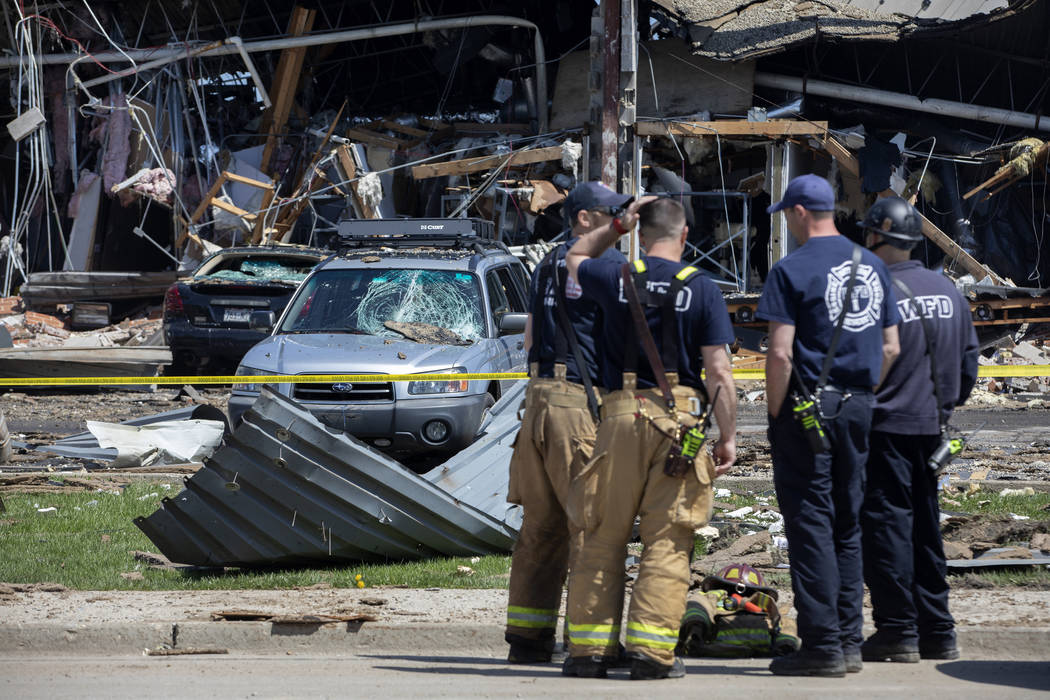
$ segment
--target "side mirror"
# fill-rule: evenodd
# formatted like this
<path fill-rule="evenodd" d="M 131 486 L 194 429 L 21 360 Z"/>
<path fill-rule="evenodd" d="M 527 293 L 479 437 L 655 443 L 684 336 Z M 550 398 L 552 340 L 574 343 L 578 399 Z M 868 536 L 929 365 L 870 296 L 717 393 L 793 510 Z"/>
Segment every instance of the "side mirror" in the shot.
<path fill-rule="evenodd" d="M 252 330 L 259 330 L 268 331 L 272 329 L 276 322 L 275 313 L 271 310 L 266 311 L 252 311 L 249 320 L 249 328 Z"/>
<path fill-rule="evenodd" d="M 509 312 L 504 314 L 500 317 L 499 324 L 499 335 L 505 335 L 523 333 L 525 329 L 529 314 L 517 312 Z"/>

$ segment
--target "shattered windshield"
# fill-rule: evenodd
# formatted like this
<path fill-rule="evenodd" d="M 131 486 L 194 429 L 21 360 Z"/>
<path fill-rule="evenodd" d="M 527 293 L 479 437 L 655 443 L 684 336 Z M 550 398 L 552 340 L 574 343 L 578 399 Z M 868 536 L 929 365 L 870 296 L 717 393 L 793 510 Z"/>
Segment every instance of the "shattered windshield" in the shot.
<path fill-rule="evenodd" d="M 476 277 L 468 273 L 443 270 L 397 269 L 346 269 L 321 271 L 308 281 L 295 298 L 280 329 L 279 333 L 356 333 L 401 338 L 406 337 L 391 328 L 403 324 L 425 324 L 450 331 L 467 341 L 475 341 L 485 336 L 481 295 Z"/>
<path fill-rule="evenodd" d="M 272 281 L 299 284 L 307 277 L 317 262 L 313 259 L 298 257 L 232 257 L 228 260 L 224 260 L 220 265 L 200 277 L 210 279 L 218 279 L 236 281 Z"/>

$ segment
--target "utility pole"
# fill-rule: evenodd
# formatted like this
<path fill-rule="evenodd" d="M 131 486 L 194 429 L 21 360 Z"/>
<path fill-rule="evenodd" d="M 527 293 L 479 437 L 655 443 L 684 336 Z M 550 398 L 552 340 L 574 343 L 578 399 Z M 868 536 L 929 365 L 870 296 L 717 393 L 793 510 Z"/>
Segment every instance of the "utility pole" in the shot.
<path fill-rule="evenodd" d="M 584 153 L 598 153 L 597 169 L 601 181 L 617 191 L 636 195 L 641 165 L 634 126 L 636 121 L 636 78 L 638 59 L 637 0 L 601 0 L 596 16 L 592 19 L 590 87 L 590 118 L 587 138 L 589 147 Z M 633 234 L 626 253 L 637 251 Z"/>

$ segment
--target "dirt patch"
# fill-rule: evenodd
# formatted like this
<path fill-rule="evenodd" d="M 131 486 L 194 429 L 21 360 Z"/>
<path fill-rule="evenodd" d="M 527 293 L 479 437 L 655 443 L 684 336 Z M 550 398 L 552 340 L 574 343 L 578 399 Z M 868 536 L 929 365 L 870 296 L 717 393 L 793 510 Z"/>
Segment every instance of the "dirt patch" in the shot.
<path fill-rule="evenodd" d="M 33 474 L 4 477 L 0 477 L 0 494 L 51 493 L 61 493 L 91 491 L 99 489 L 102 484 L 85 480 L 73 478 L 56 479 L 46 474 Z"/>
<path fill-rule="evenodd" d="M 118 492 L 132 480 L 111 477 L 96 479 L 83 479 L 64 476 L 60 480 L 52 474 L 44 473 L 35 473 L 0 477 L 0 494 L 62 493 L 106 491 L 111 492 Z"/>
<path fill-rule="evenodd" d="M 1007 516 L 983 515 L 974 516 L 955 516 L 946 521 L 941 529 L 944 539 L 968 545 L 978 545 L 982 543 L 994 543 L 998 545 L 1016 542 L 1030 542 L 1037 533 L 1050 533 L 1050 521 L 1015 520 Z"/>
<path fill-rule="evenodd" d="M 60 584 L 47 582 L 41 583 L 24 584 L 18 583 L 6 583 L 0 582 L 0 595 L 12 595 L 16 593 L 56 593 L 67 592 L 69 589 Z"/>

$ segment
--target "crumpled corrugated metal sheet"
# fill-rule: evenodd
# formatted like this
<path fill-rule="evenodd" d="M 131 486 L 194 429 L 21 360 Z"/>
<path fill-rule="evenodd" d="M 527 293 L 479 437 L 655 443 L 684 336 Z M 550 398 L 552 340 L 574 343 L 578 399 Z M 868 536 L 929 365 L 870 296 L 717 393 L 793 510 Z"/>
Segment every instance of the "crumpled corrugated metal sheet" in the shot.
<path fill-rule="evenodd" d="M 524 397 L 527 381 L 521 380 L 505 393 L 491 411 L 491 420 L 483 427 L 484 435 L 474 443 L 441 465 L 426 473 L 423 477 L 459 500 L 467 503 L 511 527 L 516 531 L 521 527 L 522 507 L 506 502 L 509 478 L 509 464 L 514 442 L 520 427 L 518 409 Z"/>
<path fill-rule="evenodd" d="M 505 504 L 509 460 L 505 458 L 513 429 L 506 416 L 515 414 L 521 391 L 510 391 L 497 405 L 488 435 L 471 448 L 479 458 L 463 461 L 462 454 L 423 477 L 349 435 L 332 432 L 289 399 L 265 390 L 228 441 L 187 483 L 184 492 L 162 501 L 160 510 L 134 522 L 170 560 L 190 565 L 237 566 L 400 560 L 507 552 L 512 546 L 521 516 Z M 490 458 L 489 450 L 501 458 Z"/>

